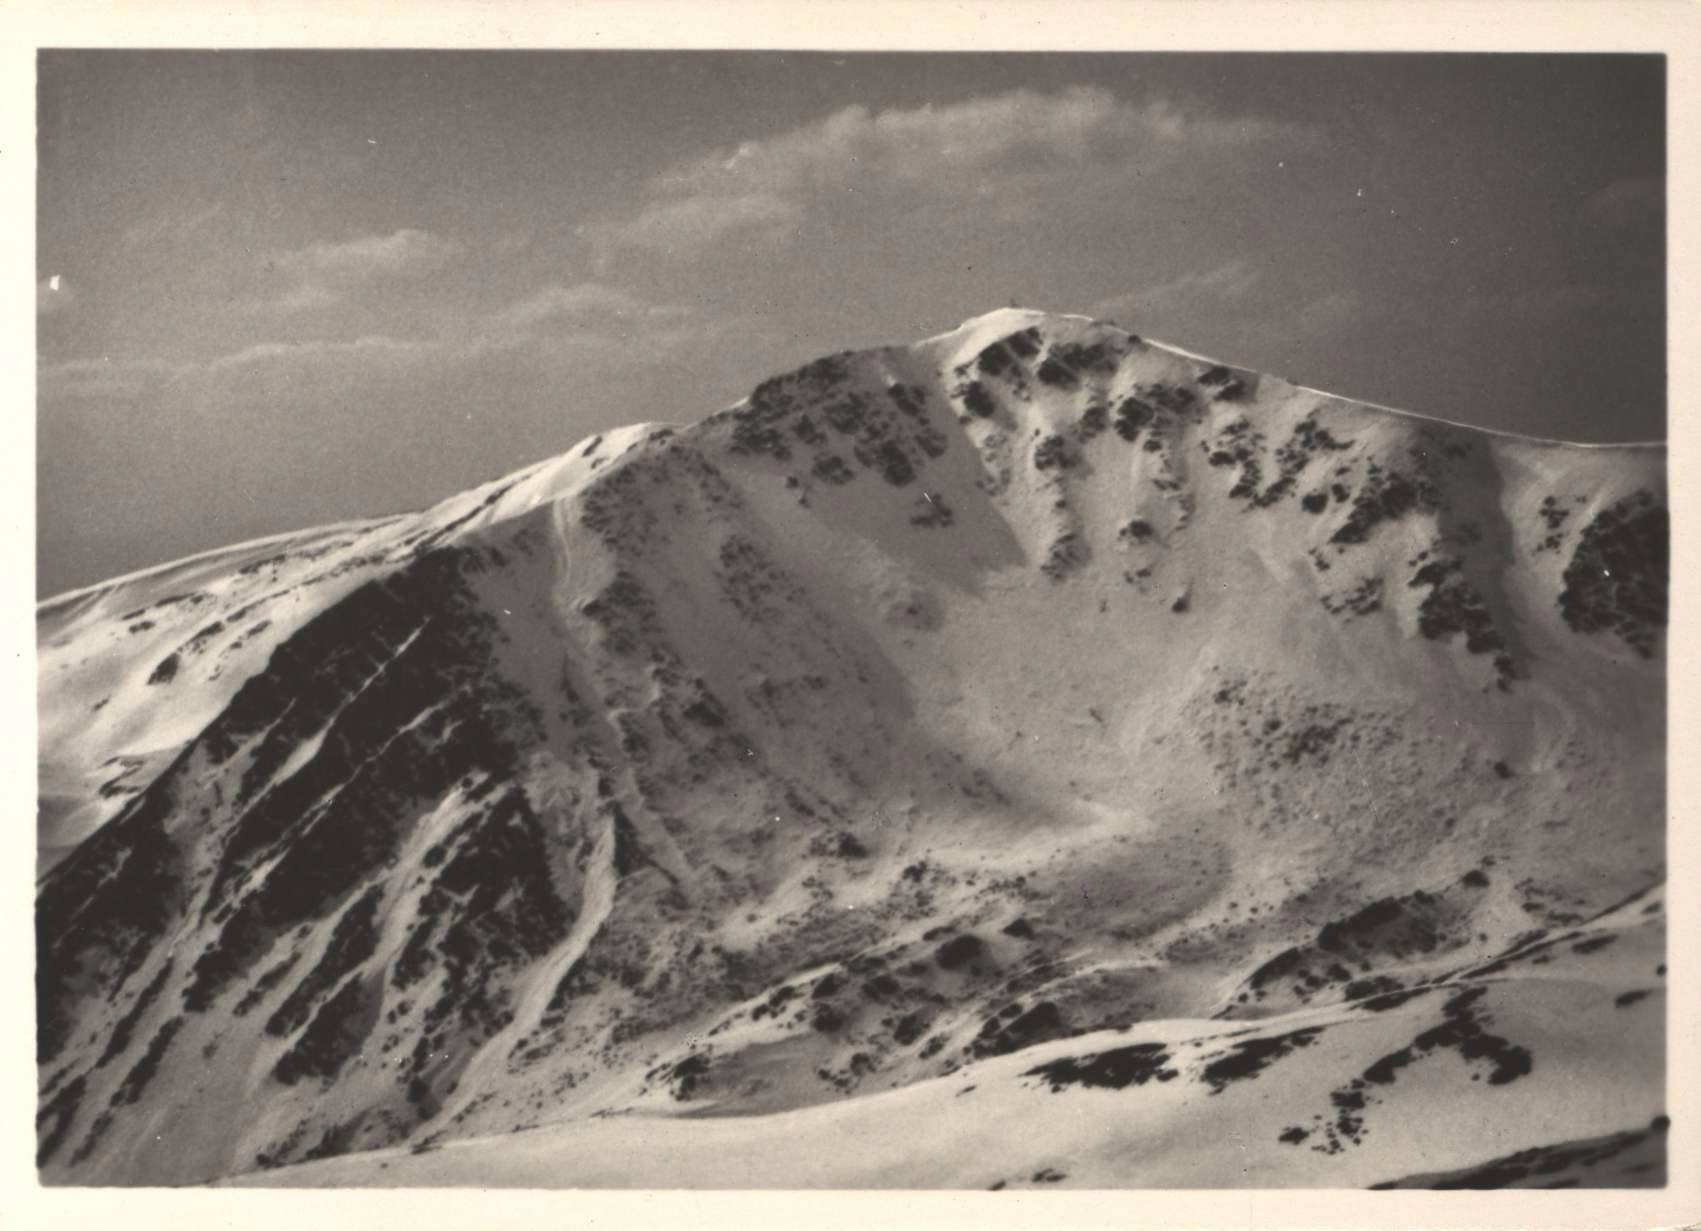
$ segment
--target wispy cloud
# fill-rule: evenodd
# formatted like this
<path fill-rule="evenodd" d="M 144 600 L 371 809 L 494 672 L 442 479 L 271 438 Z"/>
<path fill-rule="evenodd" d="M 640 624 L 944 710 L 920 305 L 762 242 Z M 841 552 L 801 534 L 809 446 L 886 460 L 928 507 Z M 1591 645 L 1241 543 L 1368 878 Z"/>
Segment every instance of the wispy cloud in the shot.
<path fill-rule="evenodd" d="M 759 192 L 736 195 L 707 194 L 652 202 L 631 219 L 617 223 L 591 224 L 584 228 L 585 235 L 621 246 L 666 253 L 701 250 L 735 235 L 742 240 L 783 241 L 792 237 L 804 213 L 803 205 L 784 196 Z"/>
<path fill-rule="evenodd" d="M 193 370 L 203 375 L 218 376 L 268 368 L 352 361 L 359 364 L 387 365 L 434 356 L 449 349 L 437 339 L 400 339 L 382 335 L 365 335 L 351 340 L 314 340 L 302 342 L 271 342 L 255 344 L 196 366 Z"/>
<path fill-rule="evenodd" d="M 98 357 L 69 360 L 40 367 L 37 376 L 38 397 L 45 402 L 61 400 L 107 400 L 130 401 L 150 395 L 185 373 L 184 366 L 164 360 Z"/>
<path fill-rule="evenodd" d="M 528 332 L 552 326 L 643 322 L 666 318 L 675 319 L 689 311 L 678 305 L 654 304 L 627 290 L 595 282 L 586 282 L 569 285 L 549 284 L 492 314 L 488 324 L 501 332 Z"/>
<path fill-rule="evenodd" d="M 183 405 L 228 406 L 284 397 L 328 398 L 400 381 L 428 381 L 497 356 L 541 360 L 591 370 L 656 366 L 735 338 L 753 338 L 752 322 L 737 314 L 708 314 L 682 304 L 652 301 L 630 290 L 594 282 L 546 285 L 482 316 L 458 320 L 454 330 L 417 338 L 368 333 L 357 337 L 257 342 L 204 361 L 85 358 L 44 365 L 37 372 L 42 401 L 104 401 L 142 405 L 158 402 L 168 392 Z"/>
<path fill-rule="evenodd" d="M 841 200 L 869 201 L 890 193 L 981 205 L 1000 218 L 1013 219 L 1094 199 L 1124 202 L 1144 178 L 1166 172 L 1189 158 L 1231 164 L 1249 147 L 1272 142 L 1306 145 L 1318 134 L 1308 127 L 1253 117 L 1226 117 L 1195 112 L 1160 99 L 1131 104 L 1100 88 L 1074 88 L 1048 94 L 1022 89 L 945 105 L 878 111 L 857 105 L 771 138 L 749 141 L 686 161 L 652 180 L 647 200 L 633 217 L 585 228 L 588 235 L 608 243 L 680 254 L 733 238 L 772 245 L 789 237 L 811 210 Z"/>
<path fill-rule="evenodd" d="M 460 254 L 461 244 L 415 229 L 402 229 L 388 235 L 371 235 L 334 243 L 317 243 L 292 251 L 274 254 L 271 260 L 280 269 L 308 281 L 324 281 L 343 284 L 357 283 L 383 276 L 415 276 L 436 271 Z"/>
<path fill-rule="evenodd" d="M 423 278 L 435 274 L 460 257 L 465 249 L 457 241 L 414 229 L 403 229 L 387 235 L 367 235 L 344 241 L 316 243 L 297 249 L 272 253 L 262 260 L 261 275 L 270 284 L 247 306 L 283 312 L 302 312 L 332 305 L 367 287 L 386 280 Z"/>
<path fill-rule="evenodd" d="M 280 404 L 289 397 L 323 402 L 400 381 L 428 381 L 493 349 L 483 340 L 455 341 L 367 335 L 352 339 L 257 343 L 208 360 L 186 361 L 140 358 L 81 358 L 42 366 L 38 371 L 38 395 L 45 408 L 64 403 L 108 403 L 134 410 L 226 410 L 255 403 Z"/>
<path fill-rule="evenodd" d="M 872 112 L 858 105 L 767 141 L 753 141 L 697 159 L 658 178 L 656 188 L 690 193 L 756 191 L 785 195 L 856 181 L 898 181 L 936 191 L 954 192 L 979 187 L 983 177 L 1003 171 L 1122 165 L 1143 160 L 1168 160 L 1192 150 L 1241 148 L 1277 137 L 1303 135 L 1297 127 L 1254 118 L 1229 119 L 1189 113 L 1161 99 L 1133 105 L 1099 88 L 1073 88 L 1049 95 L 1023 89 L 948 105 Z"/>
<path fill-rule="evenodd" d="M 708 313 L 690 305 L 649 299 L 629 290 L 598 282 L 549 284 L 489 315 L 477 328 L 484 345 L 584 369 L 653 367 L 729 344 L 750 345 L 762 335 L 751 317 L 737 312 Z"/>

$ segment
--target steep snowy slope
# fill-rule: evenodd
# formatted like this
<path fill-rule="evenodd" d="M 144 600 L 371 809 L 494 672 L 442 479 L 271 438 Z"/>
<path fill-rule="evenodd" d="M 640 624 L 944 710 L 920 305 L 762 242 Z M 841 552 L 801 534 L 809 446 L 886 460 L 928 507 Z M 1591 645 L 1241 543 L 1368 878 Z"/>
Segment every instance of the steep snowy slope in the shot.
<path fill-rule="evenodd" d="M 41 1167 L 49 1182 L 193 1183 L 250 1171 L 292 1182 L 659 1183 L 677 1162 L 694 1183 L 989 1183 L 1194 1184 L 1368 1184 L 1473 1168 L 1522 1150 L 1645 1131 L 1662 1108 L 1663 918 L 1646 893 L 1662 882 L 1666 521 L 1662 447 L 1587 448 L 1497 436 L 1341 400 L 1140 340 L 1104 322 L 1008 311 L 913 346 L 822 358 L 695 426 L 629 428 L 419 514 L 236 547 L 41 605 L 42 808 L 38 943 Z M 1256 1143 L 1229 1160 L 1198 1149 L 1231 1125 Z M 895 1161 L 879 1127 L 892 1114 L 919 1126 Z M 870 1144 L 827 1165 L 820 1143 L 849 1133 Z"/>

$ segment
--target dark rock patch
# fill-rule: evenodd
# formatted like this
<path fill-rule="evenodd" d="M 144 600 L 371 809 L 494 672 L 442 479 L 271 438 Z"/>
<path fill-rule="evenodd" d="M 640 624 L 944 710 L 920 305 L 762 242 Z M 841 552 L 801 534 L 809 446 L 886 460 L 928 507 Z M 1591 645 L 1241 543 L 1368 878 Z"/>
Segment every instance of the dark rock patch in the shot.
<path fill-rule="evenodd" d="M 1026 940 L 1032 940 L 1035 936 L 1034 929 L 1026 918 L 1017 918 L 1009 923 L 1001 930 L 1003 934 L 1016 938 Z"/>
<path fill-rule="evenodd" d="M 1054 1002 L 1046 1001 L 1013 1016 L 999 1015 L 987 1020 L 978 1035 L 969 1045 L 970 1054 L 977 1058 L 1008 1054 L 1035 1044 L 1067 1037 L 1078 1032 L 1070 1029 L 1062 1013 Z"/>
<path fill-rule="evenodd" d="M 1504 651 L 1505 643 L 1480 592 L 1463 574 L 1461 560 L 1439 557 L 1424 564 L 1407 583 L 1410 588 L 1428 587 L 1419 609 L 1419 631 L 1424 637 L 1434 640 L 1446 640 L 1461 632 L 1465 635 L 1467 652 L 1474 654 Z"/>
<path fill-rule="evenodd" d="M 166 1053 L 183 1024 L 182 1016 L 175 1016 L 164 1023 L 151 1041 L 147 1049 L 130 1071 L 126 1075 L 112 1096 L 111 1104 L 115 1107 L 136 1102 L 150 1083 Z"/>
<path fill-rule="evenodd" d="M 1324 595 L 1321 600 L 1323 605 L 1331 614 L 1349 617 L 1370 615 L 1381 608 L 1384 595 L 1384 580 L 1379 576 L 1366 576 L 1349 589 L 1334 594 Z"/>
<path fill-rule="evenodd" d="M 850 482 L 855 477 L 855 473 L 839 456 L 832 454 L 826 454 L 816 459 L 812 467 L 812 474 L 817 478 L 834 485 L 842 485 Z"/>
<path fill-rule="evenodd" d="M 1343 545 L 1365 543 L 1379 525 L 1398 520 L 1415 511 L 1433 511 L 1438 501 L 1437 493 L 1426 481 L 1412 479 L 1397 471 L 1385 470 L 1372 463 L 1365 481 L 1353 499 L 1347 519 L 1331 536 L 1331 542 Z"/>
<path fill-rule="evenodd" d="M 37 1142 L 36 1165 L 40 1168 L 58 1152 L 68 1134 L 86 1091 L 86 1078 L 79 1074 L 39 1107 L 36 1117 Z"/>
<path fill-rule="evenodd" d="M 381 887 L 375 884 L 338 919 L 321 959 L 296 987 L 266 1022 L 265 1031 L 275 1037 L 286 1037 L 304 1024 L 314 1004 L 343 978 L 375 952 L 377 941 L 377 912 L 383 895 Z"/>
<path fill-rule="evenodd" d="M 236 1015 L 241 1016 L 252 1010 L 273 990 L 284 980 L 299 960 L 300 952 L 292 952 L 258 977 L 250 988 L 236 1004 L 233 1010 Z"/>
<path fill-rule="evenodd" d="M 1667 623 L 1670 541 L 1669 512 L 1644 490 L 1602 511 L 1583 531 L 1563 578 L 1565 584 L 1557 602 L 1568 626 L 1582 634 L 1613 632 L 1643 657 L 1651 657 L 1657 638 Z"/>
<path fill-rule="evenodd" d="M 1049 356 L 1043 360 L 1035 371 L 1035 375 L 1042 383 L 1065 390 L 1076 388 L 1079 384 L 1079 377 L 1070 367 L 1053 357 Z"/>
<path fill-rule="evenodd" d="M 1076 1057 L 1059 1059 L 1026 1071 L 1022 1075 L 1039 1077 L 1050 1083 L 1054 1094 L 1071 1085 L 1120 1090 L 1132 1085 L 1143 1085 L 1152 1080 L 1167 1082 L 1178 1076 L 1177 1070 L 1169 1067 L 1171 1057 L 1164 1043 L 1147 1043 Z"/>
<path fill-rule="evenodd" d="M 170 683 L 174 679 L 178 672 L 180 664 L 180 655 L 174 651 L 159 662 L 149 676 L 147 682 L 150 686 Z"/>
<path fill-rule="evenodd" d="M 997 409 L 996 403 L 983 385 L 977 381 L 972 381 L 962 388 L 961 397 L 964 405 L 974 416 L 988 418 L 994 415 Z"/>
<path fill-rule="evenodd" d="M 92 985 L 112 997 L 143 964 L 180 908 L 185 880 L 181 855 L 167 831 L 166 822 L 176 804 L 177 781 L 192 750 L 187 748 L 146 790 L 132 798 L 119 815 L 85 841 L 45 877 L 37 898 L 36 947 L 37 1046 L 40 1063 L 54 1060 L 66 1043 L 78 1002 Z"/>
<path fill-rule="evenodd" d="M 1083 343 L 1063 340 L 1055 343 L 1051 351 L 1051 357 L 1076 372 L 1103 375 L 1109 375 L 1116 371 L 1120 362 L 1120 355 L 1104 342 Z"/>
<path fill-rule="evenodd" d="M 1219 1093 L 1235 1081 L 1252 1079 L 1272 1064 L 1299 1048 L 1310 1046 L 1322 1032 L 1322 1027 L 1311 1027 L 1276 1036 L 1241 1040 L 1232 1044 L 1228 1052 L 1221 1055 L 1205 1066 L 1200 1076 L 1211 1087 L 1210 1094 Z"/>
<path fill-rule="evenodd" d="M 1375 975 L 1348 982 L 1342 992 L 1347 1001 L 1355 1001 L 1400 990 L 1402 985 L 1399 979 L 1386 975 Z"/>
<path fill-rule="evenodd" d="M 985 948 L 984 942 L 978 937 L 972 934 L 962 934 L 943 944 L 935 953 L 935 960 L 940 967 L 947 970 L 957 970 L 973 961 L 983 953 Z"/>
<path fill-rule="evenodd" d="M 798 988 L 787 984 L 776 989 L 763 1004 L 756 1006 L 751 1012 L 751 1019 L 755 1021 L 770 1016 L 778 1017 L 786 1005 L 802 994 Z"/>
<path fill-rule="evenodd" d="M 910 1046 L 924 1034 L 931 1020 L 930 1016 L 924 1011 L 916 1010 L 906 1014 L 895 1023 L 892 1029 L 893 1039 L 899 1046 Z"/>
<path fill-rule="evenodd" d="M 1128 396 L 1119 404 L 1115 413 L 1114 426 L 1115 430 L 1122 439 L 1131 443 L 1136 440 L 1141 430 L 1152 423 L 1156 413 L 1153 406 L 1137 396 Z"/>
<path fill-rule="evenodd" d="M 1247 396 L 1248 390 L 1244 380 L 1222 365 L 1216 365 L 1209 368 L 1199 376 L 1198 381 L 1200 385 L 1214 390 L 1216 399 L 1220 401 L 1233 402 L 1242 400 Z"/>
<path fill-rule="evenodd" d="M 1080 535 L 1071 531 L 1061 534 L 1052 544 L 1046 559 L 1041 566 L 1041 571 L 1054 581 L 1058 581 L 1078 570 L 1089 558 L 1089 549 Z"/>
<path fill-rule="evenodd" d="M 174 967 L 174 959 L 168 958 L 153 978 L 138 996 L 129 1011 L 116 1023 L 96 1066 L 103 1067 L 128 1049 L 137 1025 L 163 989 Z"/>
<path fill-rule="evenodd" d="M 1421 1033 L 1406 1047 L 1381 1058 L 1364 1071 L 1362 1078 L 1370 1083 L 1384 1085 L 1392 1083 L 1398 1071 L 1430 1052 L 1440 1049 L 1456 1049 L 1466 1060 L 1485 1060 L 1491 1068 L 1486 1079 L 1490 1085 L 1505 1085 L 1528 1075 L 1533 1068 L 1533 1058 L 1528 1050 L 1487 1030 L 1485 1018 L 1475 1007 L 1487 989 L 1478 985 L 1456 995 L 1444 1006 L 1444 1022 Z"/>
<path fill-rule="evenodd" d="M 1025 360 L 1030 360 L 1039 354 L 1044 335 L 1037 326 L 1029 326 L 1006 337 L 1004 342 L 1014 354 Z"/>
<path fill-rule="evenodd" d="M 321 1005 L 292 1047 L 274 1065 L 273 1074 L 281 1084 L 293 1085 L 306 1078 L 332 1079 L 358 1051 L 366 1033 L 366 1023 L 371 997 L 359 978 L 350 978 L 337 993 Z"/>
<path fill-rule="evenodd" d="M 1325 764 L 1328 759 L 1328 751 L 1341 731 L 1347 726 L 1347 720 L 1340 719 L 1330 723 L 1311 723 L 1291 733 L 1287 739 L 1282 759 L 1289 764 L 1298 764 L 1302 761 L 1309 759 Z"/>
<path fill-rule="evenodd" d="M 1291 947 L 1284 950 L 1255 969 L 1248 978 L 1248 983 L 1251 988 L 1258 989 L 1277 979 L 1283 978 L 1294 973 L 1302 967 L 1304 960 L 1304 953 L 1299 947 Z"/>
<path fill-rule="evenodd" d="M 1066 470 L 1075 467 L 1080 460 L 1067 440 L 1061 436 L 1053 434 L 1045 437 L 1036 445 L 1033 457 L 1033 463 L 1036 469 L 1042 471 L 1053 469 Z"/>
<path fill-rule="evenodd" d="M 1371 1012 L 1385 1012 L 1399 1007 L 1412 1000 L 1433 990 L 1430 986 L 1419 986 L 1381 994 L 1365 998 L 1358 1002 L 1358 1007 Z"/>
<path fill-rule="evenodd" d="M 1618 938 L 1616 933 L 1608 932 L 1576 942 L 1572 947 L 1573 951 L 1580 954 L 1591 953 L 1607 947 L 1615 943 Z"/>
<path fill-rule="evenodd" d="M 710 1067 L 710 1056 L 705 1052 L 695 1052 L 673 1064 L 660 1066 L 646 1074 L 646 1081 L 660 1080 L 669 1083 L 671 1096 L 678 1101 L 689 1101 L 706 1082 Z"/>

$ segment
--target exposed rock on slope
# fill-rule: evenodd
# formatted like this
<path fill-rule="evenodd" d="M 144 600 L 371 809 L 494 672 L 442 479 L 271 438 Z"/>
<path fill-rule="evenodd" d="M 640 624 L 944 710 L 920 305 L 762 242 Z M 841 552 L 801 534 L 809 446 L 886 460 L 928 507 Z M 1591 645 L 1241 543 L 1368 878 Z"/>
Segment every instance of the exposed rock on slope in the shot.
<path fill-rule="evenodd" d="M 1663 660 L 1667 528 L 1663 448 L 1588 448 L 1497 436 L 1337 399 L 1140 340 L 1107 323 L 1007 311 L 911 346 L 822 358 L 690 428 L 627 428 L 421 513 L 239 546 L 49 601 L 40 606 L 42 815 L 38 929 L 40 1163 L 49 1182 L 185 1183 L 249 1173 L 291 1182 L 656 1183 L 617 1116 L 641 1115 L 693 1183 L 1356 1184 L 1475 1173 L 1517 1150 L 1643 1131 L 1663 1109 Z M 897 1158 L 820 1150 L 820 1141 L 891 1114 L 927 1119 Z M 1261 1142 L 1229 1171 L 1179 1147 L 1221 1121 Z"/>

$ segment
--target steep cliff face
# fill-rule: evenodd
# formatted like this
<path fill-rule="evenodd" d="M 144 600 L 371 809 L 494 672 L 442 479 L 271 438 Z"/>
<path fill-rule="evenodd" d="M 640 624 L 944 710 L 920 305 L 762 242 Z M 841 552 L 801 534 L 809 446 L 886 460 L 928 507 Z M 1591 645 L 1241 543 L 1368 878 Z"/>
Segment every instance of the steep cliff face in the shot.
<path fill-rule="evenodd" d="M 1137 339 L 1108 323 L 1009 311 L 918 344 L 822 358 L 692 427 L 632 427 L 417 514 L 236 547 L 47 602 L 40 607 L 42 866 L 38 903 L 39 1162 L 49 1183 L 183 1183 L 253 1172 L 305 1182 L 425 1182 L 443 1141 L 480 1138 L 454 1155 L 488 1178 L 515 1130 L 551 1124 L 561 1183 L 646 1182 L 609 1114 L 664 1115 L 686 1158 L 717 1116 L 832 1135 L 838 1111 L 937 1118 L 933 1183 L 1059 1182 L 1369 1183 L 1485 1165 L 1507 1140 L 1534 1147 L 1643 1129 L 1661 1107 L 1662 920 L 1652 891 L 1663 880 L 1665 484 L 1662 447 L 1577 447 L 1489 434 L 1346 401 Z M 1251 1088 L 1286 1108 L 1250 1178 L 1118 1165 L 1245 1109 Z M 1039 1107 L 1088 1097 L 1098 1135 L 1065 1134 L 1077 1165 L 1026 1164 L 1019 1124 Z M 997 1086 L 978 1116 L 1010 1139 L 974 1163 L 959 1087 Z M 1437 1127 L 1428 1135 L 1380 1130 L 1416 1107 Z M 1579 1100 L 1577 1083 L 1612 1083 L 1612 1098 Z M 764 1182 L 813 1182 L 803 1161 Z M 842 1182 L 887 1182 L 868 1161 Z M 1510 982 L 1541 983 L 1541 1013 Z"/>

